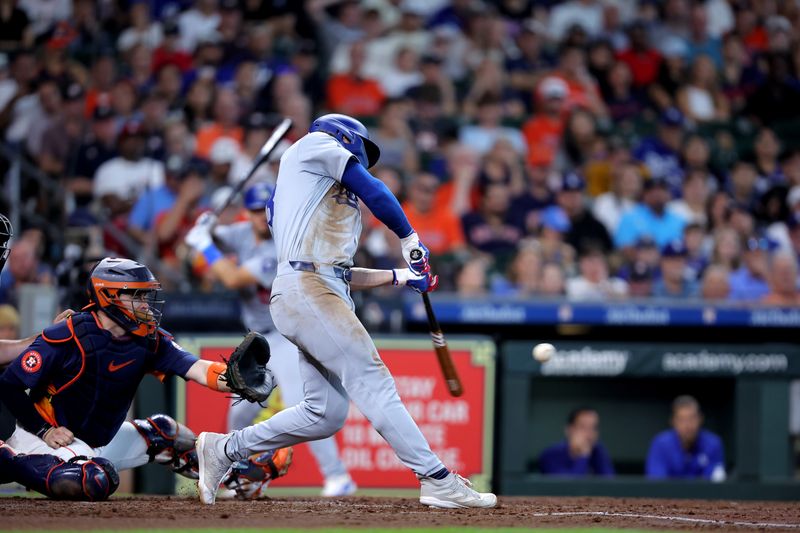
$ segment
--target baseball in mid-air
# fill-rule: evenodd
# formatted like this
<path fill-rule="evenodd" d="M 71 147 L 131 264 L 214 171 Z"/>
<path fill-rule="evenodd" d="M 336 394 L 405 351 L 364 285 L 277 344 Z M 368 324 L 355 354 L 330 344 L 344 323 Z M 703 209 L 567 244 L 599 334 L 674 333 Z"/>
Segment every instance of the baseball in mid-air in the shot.
<path fill-rule="evenodd" d="M 555 353 L 555 348 L 552 344 L 548 343 L 540 343 L 535 346 L 532 351 L 532 355 L 535 360 L 541 363 L 544 363 L 550 360 Z"/>

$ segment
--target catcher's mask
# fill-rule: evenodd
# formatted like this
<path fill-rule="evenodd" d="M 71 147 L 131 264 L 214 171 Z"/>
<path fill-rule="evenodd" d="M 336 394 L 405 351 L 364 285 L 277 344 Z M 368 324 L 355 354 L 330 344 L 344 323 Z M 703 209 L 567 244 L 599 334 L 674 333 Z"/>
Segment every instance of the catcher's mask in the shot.
<path fill-rule="evenodd" d="M 10 242 L 13 235 L 13 231 L 12 226 L 8 218 L 0 213 L 0 270 L 1 272 L 10 254 Z"/>
<path fill-rule="evenodd" d="M 161 297 L 161 286 L 152 273 L 145 265 L 129 259 L 117 258 L 104 258 L 95 266 L 90 275 L 88 289 L 90 301 L 100 309 L 115 322 L 131 334 L 143 337 L 150 337 L 154 336 L 161 320 L 164 301 Z"/>

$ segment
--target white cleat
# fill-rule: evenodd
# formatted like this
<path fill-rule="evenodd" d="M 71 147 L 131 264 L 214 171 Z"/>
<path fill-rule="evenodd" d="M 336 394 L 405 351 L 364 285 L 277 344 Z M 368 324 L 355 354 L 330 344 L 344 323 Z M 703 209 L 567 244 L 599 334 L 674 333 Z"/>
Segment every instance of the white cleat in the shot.
<path fill-rule="evenodd" d="M 421 488 L 420 503 L 432 507 L 453 509 L 458 508 L 492 508 L 496 506 L 497 500 L 496 495 L 489 493 L 480 493 L 474 490 L 470 481 L 452 471 L 448 476 L 441 480 L 437 480 L 429 477 L 419 477 Z"/>
<path fill-rule="evenodd" d="M 322 491 L 321 492 L 321 496 L 326 497 L 339 497 L 352 495 L 356 492 L 357 486 L 348 473 L 340 475 L 332 476 L 325 479 L 325 483 Z"/>
<path fill-rule="evenodd" d="M 207 505 L 213 505 L 221 482 L 230 469 L 234 462 L 222 453 L 221 457 L 217 451 L 220 441 L 227 439 L 229 435 L 207 432 L 203 432 L 197 438 L 196 445 L 199 467 L 198 489 L 201 502 Z"/>

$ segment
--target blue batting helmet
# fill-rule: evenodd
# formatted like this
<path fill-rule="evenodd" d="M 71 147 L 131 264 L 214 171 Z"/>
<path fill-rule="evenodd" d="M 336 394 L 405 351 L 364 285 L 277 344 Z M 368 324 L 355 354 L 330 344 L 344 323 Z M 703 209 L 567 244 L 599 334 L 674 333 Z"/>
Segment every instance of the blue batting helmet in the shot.
<path fill-rule="evenodd" d="M 244 207 L 248 210 L 264 210 L 274 191 L 272 186 L 267 183 L 261 182 L 253 185 L 245 191 L 243 203 Z"/>
<path fill-rule="evenodd" d="M 366 168 L 372 167 L 378 160 L 380 156 L 380 149 L 374 142 L 370 140 L 367 128 L 359 121 L 351 117 L 341 114 L 329 114 L 316 118 L 309 129 L 309 133 L 318 131 L 326 133 L 334 137 L 342 146 L 355 155 L 361 164 Z"/>

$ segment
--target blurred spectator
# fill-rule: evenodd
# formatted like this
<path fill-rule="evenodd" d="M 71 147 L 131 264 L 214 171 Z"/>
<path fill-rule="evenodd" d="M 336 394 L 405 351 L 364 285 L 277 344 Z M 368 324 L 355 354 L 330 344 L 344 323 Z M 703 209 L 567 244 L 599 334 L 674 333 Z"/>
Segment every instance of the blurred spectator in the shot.
<path fill-rule="evenodd" d="M 414 50 L 404 47 L 397 50 L 392 65 L 381 76 L 379 80 L 383 93 L 390 98 L 395 98 L 404 95 L 410 88 L 418 85 L 423 81 L 423 77 L 420 71 L 419 57 Z"/>
<path fill-rule="evenodd" d="M 521 241 L 518 251 L 509 265 L 507 279 L 497 278 L 492 281 L 492 294 L 499 295 L 530 296 L 539 292 L 543 265 L 541 252 L 538 245 L 535 241 Z"/>
<path fill-rule="evenodd" d="M 640 166 L 634 163 L 626 163 L 619 166 L 615 172 L 611 191 L 600 195 L 593 200 L 592 212 L 596 219 L 604 225 L 609 235 L 615 232 L 623 215 L 633 209 L 637 201 L 642 188 L 642 180 Z"/>
<path fill-rule="evenodd" d="M 781 150 L 781 143 L 774 131 L 768 127 L 763 127 L 758 131 L 753 145 L 754 151 L 754 164 L 758 177 L 758 182 L 756 188 L 760 191 L 766 191 L 770 186 L 782 183 L 785 179 L 779 161 L 779 157 Z"/>
<path fill-rule="evenodd" d="M 528 19 L 521 24 L 520 29 L 515 41 L 517 50 L 510 54 L 506 61 L 505 67 L 509 74 L 509 85 L 512 89 L 520 91 L 526 95 L 526 106 L 529 111 L 532 109 L 535 97 L 535 90 L 542 76 L 542 72 L 549 69 L 552 65 L 545 54 L 543 45 L 546 37 L 546 29 L 542 23 L 533 19 Z"/>
<path fill-rule="evenodd" d="M 721 91 L 717 82 L 717 73 L 711 58 L 706 55 L 700 55 L 693 62 L 688 82 L 678 90 L 677 99 L 678 106 L 686 117 L 696 123 L 702 123 L 715 121 L 720 122 L 729 120 L 730 110 L 726 97 Z"/>
<path fill-rule="evenodd" d="M 790 77 L 791 67 L 789 58 L 785 55 L 780 53 L 770 53 L 765 56 L 767 67 L 766 78 L 748 100 L 744 112 L 759 124 L 769 125 L 778 121 L 787 120 L 797 117 L 800 113 L 800 91 L 791 82 Z"/>
<path fill-rule="evenodd" d="M 598 0 L 569 0 L 553 7 L 551 12 L 548 26 L 552 36 L 556 41 L 560 41 L 573 26 L 580 26 L 589 36 L 595 36 L 599 34 L 602 28 L 603 14 L 603 3 Z"/>
<path fill-rule="evenodd" d="M 607 116 L 607 110 L 600 95 L 596 82 L 589 73 L 586 67 L 586 56 L 584 51 L 580 46 L 566 45 L 560 49 L 558 68 L 552 73 L 567 82 L 568 90 L 566 104 L 568 109 L 579 107 L 585 108 L 596 117 L 600 118 Z"/>
<path fill-rule="evenodd" d="M 714 242 L 712 256 L 712 263 L 723 266 L 730 271 L 736 271 L 739 267 L 741 256 L 741 241 L 737 233 L 731 228 L 727 227 L 723 227 L 714 232 L 713 238 Z"/>
<path fill-rule="evenodd" d="M 690 396 L 679 396 L 672 403 L 671 429 L 663 431 L 654 437 L 647 457 L 645 470 L 646 476 L 650 479 L 705 479 L 717 482 L 724 481 L 726 476 L 722 443 L 719 437 L 710 431 L 702 429 L 703 417 L 697 400 Z"/>
<path fill-rule="evenodd" d="M 19 330 L 20 324 L 20 318 L 18 312 L 12 305 L 6 304 L 2 304 L 0 307 L 0 340 L 13 340 L 21 338 Z"/>
<path fill-rule="evenodd" d="M 564 128 L 563 114 L 565 109 L 564 104 L 569 90 L 565 81 L 557 77 L 547 77 L 541 81 L 537 89 L 538 101 L 537 107 L 539 111 L 526 122 L 523 127 L 523 132 L 527 145 L 528 163 L 532 166 L 547 166 L 551 165 L 559 149 Z"/>
<path fill-rule="evenodd" d="M 153 52 L 151 66 L 153 72 L 158 72 L 164 65 L 171 64 L 177 66 L 181 72 L 186 72 L 192 67 L 192 56 L 180 47 L 180 29 L 176 21 L 170 20 L 164 21 L 163 34 L 159 47 L 158 45 Z"/>
<path fill-rule="evenodd" d="M 436 110 L 443 116 L 451 116 L 455 115 L 457 107 L 455 88 L 452 81 L 443 68 L 443 61 L 442 56 L 431 54 L 422 55 L 420 69 L 423 78 L 419 84 L 408 89 L 407 94 L 414 101 L 423 101 L 427 103 L 437 103 L 440 109 Z"/>
<path fill-rule="evenodd" d="M 524 138 L 518 129 L 502 126 L 503 109 L 500 100 L 489 94 L 485 94 L 477 103 L 476 124 L 462 127 L 460 134 L 460 141 L 481 155 L 486 154 L 500 138 L 509 141 L 519 155 L 524 156 L 526 152 L 526 146 Z"/>
<path fill-rule="evenodd" d="M 647 167 L 652 178 L 666 180 L 670 190 L 677 194 L 680 189 L 683 176 L 683 171 L 681 167 L 679 154 L 685 122 L 683 114 L 677 108 L 668 108 L 660 116 L 657 136 L 644 139 L 634 150 L 633 156 Z"/>
<path fill-rule="evenodd" d="M 655 275 L 652 267 L 647 262 L 641 261 L 635 261 L 630 269 L 628 280 L 629 296 L 636 298 L 644 298 L 653 296 L 653 290 Z"/>
<path fill-rule="evenodd" d="M 706 241 L 706 236 L 704 226 L 696 223 L 689 223 L 684 227 L 683 238 L 683 242 L 686 247 L 687 252 L 686 263 L 686 276 L 688 280 L 698 281 L 709 263 L 708 255 L 710 243 Z"/>
<path fill-rule="evenodd" d="M 51 268 L 41 261 L 42 249 L 42 234 L 36 230 L 28 230 L 20 235 L 12 244 L 11 252 L 6 266 L 0 274 L 0 303 L 9 303 L 13 305 L 18 305 L 18 291 L 21 285 L 26 284 L 52 285 L 54 281 Z"/>
<path fill-rule="evenodd" d="M 730 282 L 730 273 L 728 269 L 720 265 L 711 265 L 703 273 L 701 288 L 701 297 L 705 300 L 720 302 L 724 302 L 730 298 L 731 285 Z"/>
<path fill-rule="evenodd" d="M 614 237 L 615 247 L 620 248 L 628 248 L 634 245 L 638 239 L 645 235 L 651 237 L 659 247 L 666 246 L 669 242 L 681 239 L 685 223 L 683 219 L 666 209 L 667 203 L 670 196 L 667 184 L 663 179 L 652 178 L 644 182 L 644 190 L 641 203 L 637 204 L 633 209 L 622 216 Z"/>
<path fill-rule="evenodd" d="M 154 189 L 164 184 L 164 168 L 161 162 L 144 157 L 144 139 L 141 127 L 138 123 L 130 122 L 124 126 L 120 134 L 117 147 L 119 155 L 107 161 L 98 167 L 93 182 L 93 190 L 95 199 L 100 201 L 101 205 L 113 216 L 127 213 L 140 194 L 147 189 Z"/>
<path fill-rule="evenodd" d="M 575 249 L 565 242 L 565 236 L 571 227 L 570 220 L 562 209 L 557 206 L 549 206 L 541 212 L 541 227 L 539 233 L 539 243 L 543 260 L 561 265 L 565 270 L 570 271 L 574 268 L 575 256 Z"/>
<path fill-rule="evenodd" d="M 747 211 L 755 207 L 758 196 L 758 192 L 756 188 L 758 177 L 754 164 L 742 160 L 735 162 L 730 172 L 728 183 L 728 190 L 734 203 L 741 206 Z"/>
<path fill-rule="evenodd" d="M 329 77 L 327 91 L 328 95 L 327 106 L 331 111 L 356 116 L 377 116 L 385 97 L 384 93 L 379 82 L 375 79 L 363 76 L 363 68 L 365 56 L 364 43 L 358 42 L 352 45 L 350 49 L 350 67 L 346 73 L 335 74 Z"/>
<path fill-rule="evenodd" d="M 459 296 L 468 297 L 481 297 L 486 295 L 488 283 L 487 274 L 487 261 L 482 257 L 472 257 L 462 264 L 455 276 L 456 284 L 456 291 Z"/>
<path fill-rule="evenodd" d="M 751 238 L 747 240 L 742 259 L 742 267 L 730 274 L 731 293 L 730 298 L 737 301 L 756 301 L 760 300 L 769 293 L 768 276 L 768 263 L 770 254 L 776 249 L 777 244 L 766 238 Z"/>
<path fill-rule="evenodd" d="M 671 37 L 659 45 L 663 58 L 655 81 L 647 90 L 647 95 L 655 105 L 657 111 L 663 111 L 677 106 L 676 95 L 679 88 L 685 81 L 687 66 L 686 58 L 689 52 L 687 45 L 681 38 Z"/>
<path fill-rule="evenodd" d="M 565 171 L 583 171 L 586 165 L 596 154 L 600 140 L 597 131 L 597 127 L 593 115 L 586 110 L 578 108 L 574 110 L 567 119 L 565 126 L 560 150 L 556 158 L 555 165 L 558 170 Z"/>
<path fill-rule="evenodd" d="M 706 213 L 706 208 L 709 197 L 709 189 L 708 184 L 710 180 L 708 173 L 703 170 L 694 170 L 689 172 L 684 180 L 682 188 L 682 198 L 668 202 L 667 210 L 682 218 L 686 224 L 694 223 L 705 227 L 707 218 Z"/>
<path fill-rule="evenodd" d="M 772 257 L 769 266 L 770 292 L 761 300 L 762 304 L 780 306 L 790 306 L 797 307 L 800 303 L 800 294 L 797 289 L 798 271 L 797 255 L 787 252 L 776 252 Z"/>
<path fill-rule="evenodd" d="M 11 52 L 15 50 L 30 47 L 33 43 L 33 32 L 30 26 L 30 20 L 25 11 L 18 6 L 17 0 L 5 0 L 0 6 L 0 52 Z"/>
<path fill-rule="evenodd" d="M 117 48 L 122 52 L 127 52 L 137 45 L 144 45 L 148 51 L 155 50 L 162 43 L 163 35 L 161 24 L 150 19 L 150 3 L 143 0 L 135 0 L 130 3 L 129 12 L 130 26 L 121 33 L 117 41 Z"/>
<path fill-rule="evenodd" d="M 539 467 L 542 473 L 546 475 L 581 476 L 597 475 L 602 476 L 613 476 L 615 472 L 609 455 L 604 446 L 599 440 L 599 415 L 595 409 L 588 407 L 581 407 L 569 412 L 565 429 L 565 440 L 545 449 L 539 457 Z"/>
<path fill-rule="evenodd" d="M 707 6 L 702 4 L 695 4 L 691 9 L 690 15 L 688 44 L 689 48 L 689 52 L 688 61 L 695 64 L 700 57 L 708 57 L 711 61 L 712 70 L 720 68 L 722 63 L 721 40 L 716 36 L 709 35 L 709 21 L 708 17 Z"/>
<path fill-rule="evenodd" d="M 469 212 L 462 217 L 462 223 L 468 244 L 478 251 L 500 258 L 509 259 L 514 252 L 518 243 L 522 236 L 522 230 L 513 223 L 509 214 L 510 196 L 510 188 L 506 183 L 488 183 L 483 189 L 479 209 Z"/>
<path fill-rule="evenodd" d="M 630 67 L 623 62 L 616 62 L 610 69 L 608 76 L 608 85 L 607 92 L 604 96 L 609 112 L 611 119 L 616 122 L 621 122 L 627 120 L 636 120 L 644 108 L 641 98 L 634 93 L 632 83 L 633 80 Z"/>
<path fill-rule="evenodd" d="M 753 63 L 739 33 L 732 32 L 723 37 L 722 51 L 723 65 L 721 69 L 721 88 L 730 105 L 732 112 L 738 114 L 745 108 L 748 98 L 756 91 L 762 80 L 762 74 Z"/>
<path fill-rule="evenodd" d="M 539 213 L 541 209 L 554 203 L 555 198 L 548 182 L 548 175 L 546 167 L 536 166 L 528 169 L 524 191 L 513 199 L 510 209 L 511 214 L 517 225 L 524 229 L 527 234 L 534 234 L 539 226 Z"/>
<path fill-rule="evenodd" d="M 434 200 L 436 191 L 439 186 L 439 180 L 434 176 L 427 173 L 418 173 L 412 180 L 408 189 L 408 199 L 403 204 L 403 208 L 410 222 L 433 255 L 454 254 L 463 250 L 465 246 L 464 234 L 460 220 L 445 206 L 437 206 Z"/>
<path fill-rule="evenodd" d="M 613 246 L 610 236 L 603 224 L 596 219 L 586 207 L 584 195 L 585 187 L 585 182 L 581 176 L 575 173 L 569 173 L 563 176 L 560 190 L 557 194 L 557 205 L 563 209 L 570 221 L 570 229 L 565 240 L 580 254 L 585 248 L 597 247 L 606 252 L 611 251 Z"/>
<path fill-rule="evenodd" d="M 20 0 L 19 7 L 25 11 L 31 23 L 31 30 L 37 39 L 45 35 L 49 31 L 59 22 L 68 20 L 72 13 L 72 2 L 69 0 Z"/>
<path fill-rule="evenodd" d="M 589 248 L 580 252 L 579 265 L 579 276 L 567 280 L 566 287 L 567 297 L 572 300 L 588 300 L 605 301 L 623 298 L 628 295 L 628 287 L 626 282 L 618 278 L 613 278 L 609 276 L 607 260 L 601 249 Z"/>
<path fill-rule="evenodd" d="M 229 138 L 235 140 L 238 146 L 242 144 L 244 132 L 239 124 L 240 116 L 240 105 L 236 95 L 231 89 L 222 89 L 217 91 L 214 103 L 214 122 L 197 130 L 196 153 L 199 157 L 209 159 L 212 148 L 216 141 L 222 138 Z"/>
<path fill-rule="evenodd" d="M 189 52 L 193 52 L 199 43 L 205 41 L 213 41 L 219 38 L 217 31 L 220 21 L 220 17 L 217 0 L 198 0 L 194 3 L 192 8 L 180 14 L 177 21 L 180 29 L 181 41 L 181 48 Z"/>
<path fill-rule="evenodd" d="M 681 299 L 694 298 L 698 296 L 699 288 L 696 282 L 687 278 L 686 273 L 688 250 L 682 241 L 676 240 L 669 243 L 661 250 L 660 277 L 654 284 L 652 290 L 652 295 L 659 298 L 676 298 Z"/>
<path fill-rule="evenodd" d="M 226 137 L 220 137 L 212 146 L 209 154 L 211 186 L 214 188 L 227 185 L 229 182 L 233 182 L 238 178 L 231 173 L 235 163 L 240 156 L 241 152 L 238 144 L 234 139 Z"/>
<path fill-rule="evenodd" d="M 488 99 L 497 101 L 501 106 L 500 118 L 517 121 L 525 120 L 526 105 L 520 97 L 519 93 L 510 88 L 508 84 L 507 76 L 499 61 L 487 58 L 480 63 L 473 73 L 473 80 L 467 93 L 463 98 L 462 105 L 462 115 L 468 119 L 481 119 L 478 115 L 478 108 L 480 103 Z"/>
<path fill-rule="evenodd" d="M 711 152 L 708 141 L 703 137 L 696 134 L 692 134 L 685 139 L 682 147 L 681 156 L 684 170 L 686 175 L 696 171 L 702 171 L 708 173 L 709 177 L 713 177 L 710 166 Z"/>
<path fill-rule="evenodd" d="M 553 263 L 546 263 L 542 269 L 541 280 L 538 287 L 538 292 L 539 296 L 548 297 L 562 297 L 566 294 L 565 281 L 565 276 L 563 268 L 559 264 Z"/>
<path fill-rule="evenodd" d="M 661 62 L 661 54 L 651 46 L 645 23 L 640 20 L 631 25 L 628 31 L 629 47 L 618 55 L 620 61 L 628 66 L 632 75 L 633 87 L 638 90 L 646 88 L 656 80 Z"/>
<path fill-rule="evenodd" d="M 412 173 L 417 170 L 419 162 L 413 135 L 408 122 L 410 103 L 405 99 L 387 99 L 383 105 L 379 117 L 378 127 L 370 132 L 371 138 L 381 149 L 381 165 L 401 169 L 406 173 Z"/>

